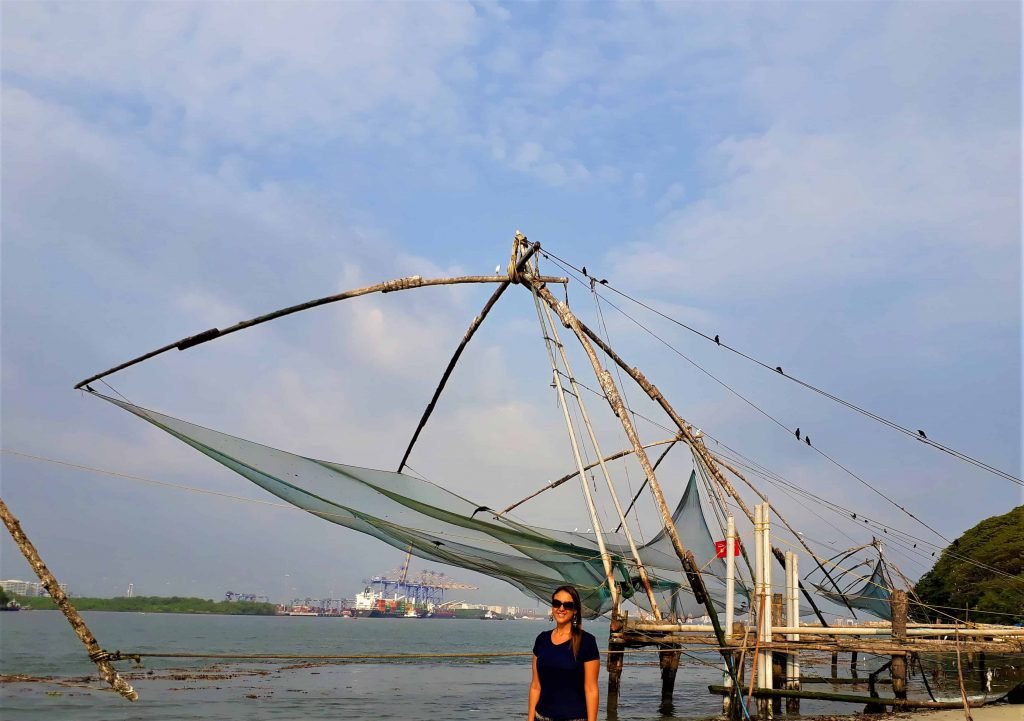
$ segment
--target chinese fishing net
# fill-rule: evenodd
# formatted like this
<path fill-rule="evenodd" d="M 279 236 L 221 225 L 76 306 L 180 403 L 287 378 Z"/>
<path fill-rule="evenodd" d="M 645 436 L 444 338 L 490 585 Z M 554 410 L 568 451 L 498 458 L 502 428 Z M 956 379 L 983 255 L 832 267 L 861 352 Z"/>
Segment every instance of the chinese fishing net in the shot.
<path fill-rule="evenodd" d="M 890 574 L 883 559 L 879 557 L 876 563 L 872 574 L 859 590 L 852 590 L 859 580 L 856 576 L 853 583 L 841 593 L 827 589 L 818 584 L 814 584 L 819 593 L 825 597 L 839 604 L 866 611 L 877 617 L 887 620 L 892 620 L 890 600 L 891 590 L 895 587 Z M 837 583 L 842 583 L 842 577 L 851 573 L 847 572 L 842 574 L 836 579 Z"/>
<path fill-rule="evenodd" d="M 403 551 L 409 549 L 420 558 L 476 571 L 503 580 L 546 603 L 555 587 L 568 583 L 578 588 L 588 618 L 607 612 L 613 606 L 595 534 L 542 529 L 478 510 L 481 506 L 433 484 L 404 474 L 357 467 L 299 456 L 209 429 L 97 393 L 96 394 L 160 428 L 276 496 L 323 519 L 374 537 Z M 684 546 L 695 554 L 713 603 L 724 609 L 726 564 L 719 559 L 701 507 L 693 473 L 672 518 Z M 692 594 L 665 529 L 638 550 L 648 573 L 660 608 L 679 617 L 696 617 L 706 612 Z M 649 611 L 650 607 L 625 537 L 607 532 L 604 536 L 622 597 Z M 741 580 L 737 580 L 737 608 L 744 609 L 749 594 Z"/>

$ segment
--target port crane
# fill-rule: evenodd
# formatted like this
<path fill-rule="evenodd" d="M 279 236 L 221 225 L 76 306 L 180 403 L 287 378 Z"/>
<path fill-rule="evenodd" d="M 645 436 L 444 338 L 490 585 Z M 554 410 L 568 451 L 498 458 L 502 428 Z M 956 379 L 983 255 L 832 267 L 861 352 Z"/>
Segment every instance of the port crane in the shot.
<path fill-rule="evenodd" d="M 408 571 L 410 553 L 408 554 L 401 568 L 384 575 L 375 576 L 364 581 L 365 585 L 379 590 L 383 596 L 388 596 L 392 590 L 398 597 L 404 597 L 417 606 L 442 603 L 444 591 L 457 590 L 477 590 L 478 587 L 456 581 L 442 572 L 424 570 L 410 577 Z"/>

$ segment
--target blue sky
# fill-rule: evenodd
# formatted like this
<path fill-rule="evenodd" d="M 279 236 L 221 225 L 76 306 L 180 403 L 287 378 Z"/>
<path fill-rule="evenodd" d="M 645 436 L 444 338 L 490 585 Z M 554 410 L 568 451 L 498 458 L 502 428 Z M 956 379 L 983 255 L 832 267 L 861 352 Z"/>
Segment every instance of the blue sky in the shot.
<path fill-rule="evenodd" d="M 3 448 L 248 498 L 264 498 L 256 488 L 113 408 L 70 390 L 83 377 L 174 339 L 320 295 L 405 274 L 488 273 L 506 260 L 515 229 L 633 295 L 776 366 L 1020 476 L 1021 452 L 1020 8 L 1015 3 L 550 4 L 454 3 L 402 4 L 7 3 L 3 6 L 2 271 Z M 138 403 L 294 452 L 372 467 L 393 468 L 446 360 L 490 290 L 464 288 L 368 299 L 306 313 L 111 377 L 113 387 Z M 363 578 L 397 566 L 401 555 L 371 539 L 300 514 L 6 455 L 2 456 L 3 494 L 57 574 L 81 594 L 180 593 L 266 592 L 277 598 L 354 594 Z M 516 289 L 474 341 L 411 462 L 424 475 L 489 506 L 511 502 L 573 466 L 528 297 Z M 817 444 L 948 537 L 1022 502 L 1020 489 L 853 415 L 633 307 L 629 311 L 690 358 L 792 427 L 809 428 Z M 665 390 L 684 417 L 802 486 L 916 535 L 926 532 L 605 306 L 611 341 Z M 871 539 L 855 524 L 837 533 L 837 519 L 780 494 L 776 500 L 800 529 L 840 548 Z M 523 510 L 528 521 L 569 528 L 585 523 L 577 485 Z M 480 585 L 479 600 L 517 600 L 511 587 L 446 568 Z M 5 538 L 0 577 L 29 574 Z M 573 307 L 593 323 L 594 300 L 576 286 Z M 688 470 L 682 455 L 664 483 L 678 494 Z M 927 557 L 895 557 L 910 576 L 926 571 Z M 625 440 L 605 421 L 606 448 L 622 448 Z"/>

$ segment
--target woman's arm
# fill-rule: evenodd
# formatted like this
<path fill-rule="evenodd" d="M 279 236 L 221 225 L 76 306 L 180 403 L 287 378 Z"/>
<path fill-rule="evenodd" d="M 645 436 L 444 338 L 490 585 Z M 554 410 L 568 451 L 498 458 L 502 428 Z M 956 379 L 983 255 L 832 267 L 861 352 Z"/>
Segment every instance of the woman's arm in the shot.
<path fill-rule="evenodd" d="M 584 662 L 584 688 L 587 710 L 587 717 L 588 721 L 597 721 L 598 716 L 599 698 L 598 675 L 599 677 L 600 664 L 600 660 L 593 660 Z"/>
<path fill-rule="evenodd" d="M 532 680 L 530 685 L 528 705 L 528 712 L 527 721 L 535 721 L 535 708 L 540 696 L 541 690 L 541 686 L 537 671 L 537 657 L 533 655 L 532 668 Z"/>

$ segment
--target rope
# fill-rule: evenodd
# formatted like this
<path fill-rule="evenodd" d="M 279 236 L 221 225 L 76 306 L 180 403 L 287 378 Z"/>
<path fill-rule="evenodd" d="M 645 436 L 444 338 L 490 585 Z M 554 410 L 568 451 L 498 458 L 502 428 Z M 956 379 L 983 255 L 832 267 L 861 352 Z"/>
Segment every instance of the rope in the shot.
<path fill-rule="evenodd" d="M 718 335 L 712 336 L 698 330 L 658 310 L 618 289 L 606 282 L 602 281 L 603 286 L 620 296 L 642 307 L 660 317 L 694 334 L 763 368 L 779 375 L 809 390 L 897 431 L 944 452 L 954 457 L 1019 485 L 1024 485 L 1024 480 L 965 453 L 928 438 L 920 430 L 916 431 L 843 399 L 821 388 L 794 376 L 782 372 L 780 367 L 768 364 L 722 341 Z M 564 268 L 569 268 L 579 274 L 582 270 L 547 250 L 542 253 Z M 573 278 L 583 284 L 577 276 Z"/>
<path fill-rule="evenodd" d="M 505 658 L 528 657 L 533 655 L 533 651 L 465 652 L 431 652 L 382 654 L 378 653 L 368 654 L 266 654 L 203 652 L 124 652 L 118 651 L 110 655 L 112 661 L 130 659 L 151 658 L 259 660 L 312 660 L 331 661 L 445 659 Z M 643 653 L 659 653 L 662 649 L 652 648 L 618 649 L 610 651 L 606 648 L 600 651 L 605 654 L 613 653 L 627 655 L 633 655 Z M 660 637 L 638 634 L 638 640 L 653 643 L 660 643 Z M 718 646 L 699 644 L 709 652 L 720 650 Z M 708 664 L 718 668 L 717 664 Z"/>

